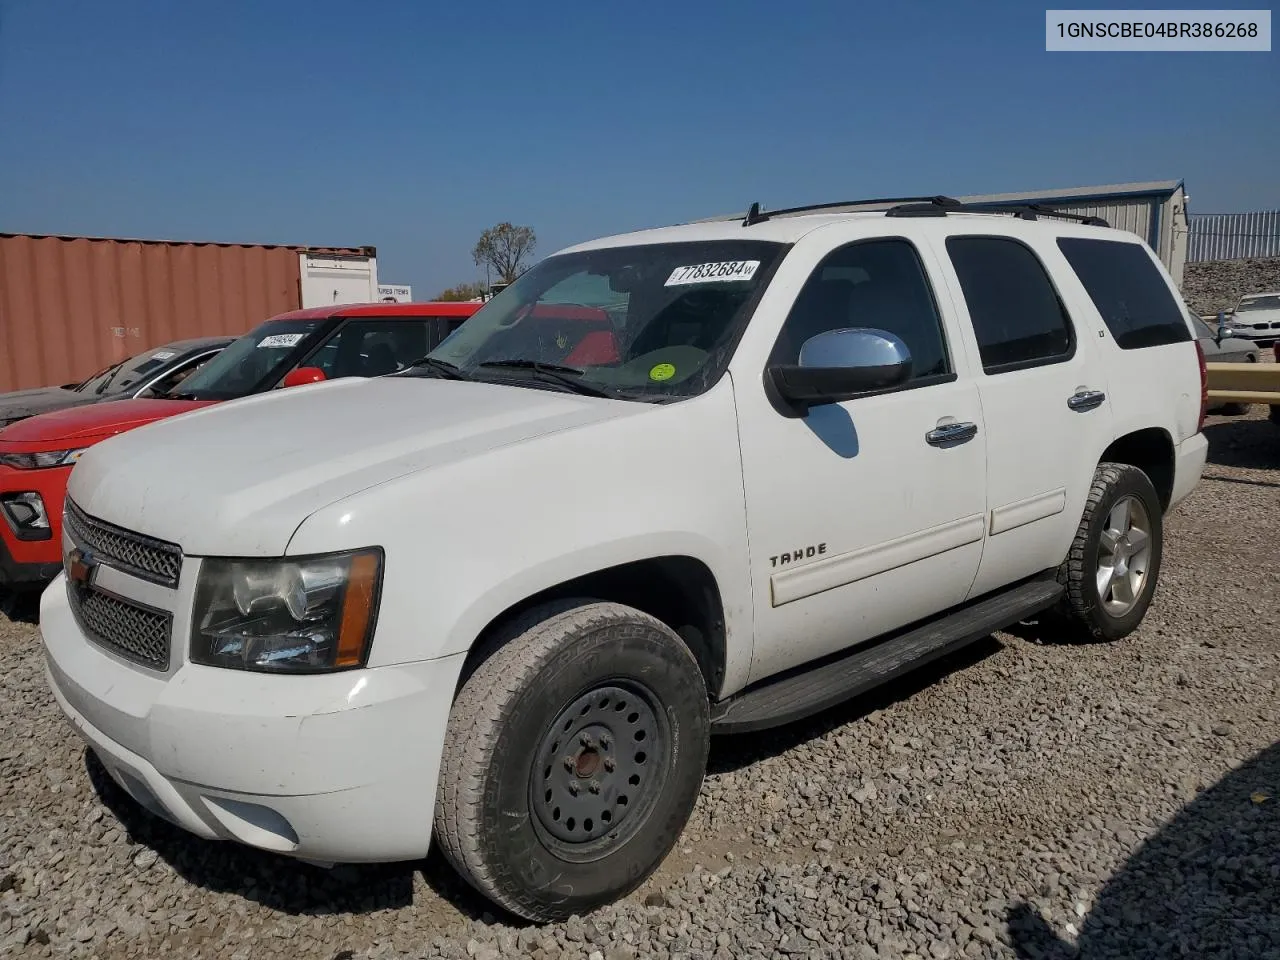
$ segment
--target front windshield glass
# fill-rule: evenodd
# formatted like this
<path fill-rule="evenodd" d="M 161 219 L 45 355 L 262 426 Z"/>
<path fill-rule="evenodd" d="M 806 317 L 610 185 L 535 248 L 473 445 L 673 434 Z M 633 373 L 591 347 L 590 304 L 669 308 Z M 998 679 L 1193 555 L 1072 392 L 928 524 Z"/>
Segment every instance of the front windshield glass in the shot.
<path fill-rule="evenodd" d="M 139 380 L 176 356 L 175 351 L 159 348 L 132 357 L 111 366 L 97 373 L 74 388 L 76 392 L 92 395 L 107 395 L 123 391 L 137 384 Z"/>
<path fill-rule="evenodd" d="M 660 399 L 689 396 L 706 391 L 723 373 L 755 301 L 785 249 L 780 243 L 735 240 L 614 247 L 553 256 L 535 266 L 494 298 L 435 349 L 429 356 L 456 367 L 472 378 L 522 382 L 547 386 L 528 365 L 543 364 L 564 368 L 584 387 L 634 399 Z M 430 366 L 414 372 L 430 375 Z"/>
<path fill-rule="evenodd" d="M 1280 295 L 1273 296 L 1264 296 L 1255 298 L 1248 300 L 1242 300 L 1237 309 L 1236 313 L 1263 310 L 1271 310 L 1280 309 Z"/>
<path fill-rule="evenodd" d="M 323 319 L 269 321 L 234 341 L 199 370 L 181 382 L 172 396 L 200 400 L 227 400 L 247 395 L 268 385 L 285 372 L 287 363 L 296 355 L 306 339 L 322 325 Z"/>

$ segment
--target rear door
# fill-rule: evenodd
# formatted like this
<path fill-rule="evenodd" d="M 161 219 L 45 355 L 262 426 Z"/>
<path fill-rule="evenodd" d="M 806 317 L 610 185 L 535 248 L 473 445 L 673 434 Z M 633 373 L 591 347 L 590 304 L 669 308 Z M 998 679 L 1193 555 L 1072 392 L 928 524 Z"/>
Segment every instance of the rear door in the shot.
<path fill-rule="evenodd" d="M 1115 413 L 1116 435 L 1161 428 L 1175 445 L 1199 431 L 1200 377 L 1195 338 L 1175 286 L 1149 247 L 1139 241 L 1116 238 L 1114 231 L 1098 236 L 1062 236 L 1056 240 L 1070 277 L 1079 278 L 1081 308 L 1096 318 L 1099 336 L 1096 340 L 1101 361 L 1107 367 Z M 1159 490 L 1162 478 L 1153 477 Z"/>
<path fill-rule="evenodd" d="M 1106 448 L 1112 434 L 1112 413 L 1091 327 L 1074 319 L 1032 239 L 957 230 L 944 238 L 939 253 L 954 302 L 966 320 L 965 330 L 981 366 L 978 384 L 987 441 L 987 541 L 970 596 L 975 597 L 1034 573 L 1057 566 L 1064 558 L 1083 511 L 1096 463 L 1096 452 Z"/>

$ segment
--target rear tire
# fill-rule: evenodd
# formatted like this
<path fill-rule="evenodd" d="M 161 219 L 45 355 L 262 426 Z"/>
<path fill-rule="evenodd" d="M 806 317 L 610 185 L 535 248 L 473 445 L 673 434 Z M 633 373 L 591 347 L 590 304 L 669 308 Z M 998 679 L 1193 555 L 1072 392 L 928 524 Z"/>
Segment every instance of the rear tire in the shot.
<path fill-rule="evenodd" d="M 705 684 L 693 654 L 673 631 L 647 614 L 618 604 L 580 600 L 543 606 L 512 622 L 493 641 L 491 653 L 464 682 L 453 705 L 444 743 L 434 827 L 446 859 L 479 892 L 522 918 L 543 922 L 580 915 L 634 891 L 658 866 L 678 839 L 693 809 L 703 780 L 709 744 L 709 703 Z"/>
<path fill-rule="evenodd" d="M 1058 575 L 1067 590 L 1060 609 L 1078 638 L 1106 641 L 1119 640 L 1134 631 L 1142 621 L 1157 586 L 1162 557 L 1162 507 L 1152 483 L 1143 470 L 1128 464 L 1103 462 L 1097 468 L 1076 537 Z"/>

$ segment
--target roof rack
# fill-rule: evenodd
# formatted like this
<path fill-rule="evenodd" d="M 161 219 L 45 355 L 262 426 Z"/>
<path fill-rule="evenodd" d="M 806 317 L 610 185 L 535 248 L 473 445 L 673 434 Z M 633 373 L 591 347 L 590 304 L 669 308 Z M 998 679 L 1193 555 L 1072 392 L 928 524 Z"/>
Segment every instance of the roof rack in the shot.
<path fill-rule="evenodd" d="M 885 215 L 889 217 L 928 217 L 945 216 L 950 213 L 1010 214 L 1022 219 L 1033 221 L 1042 216 L 1056 218 L 1094 226 L 1109 227 L 1108 221 L 1098 216 L 1068 213 L 1042 204 L 972 204 L 941 198 L 945 203 L 923 202 L 909 202 L 890 208 Z"/>
<path fill-rule="evenodd" d="M 752 203 L 749 211 L 743 221 L 743 227 L 766 221 L 775 216 L 818 211 L 841 207 L 892 204 L 903 204 L 914 203 L 961 206 L 960 201 L 944 196 L 913 196 L 909 197 L 895 197 L 831 202 L 798 206 L 765 212 L 761 212 L 759 203 Z"/>
<path fill-rule="evenodd" d="M 767 221 L 771 217 L 848 207 L 893 204 L 884 214 L 891 217 L 945 216 L 950 213 L 1011 214 L 1019 218 L 1033 221 L 1042 216 L 1078 222 L 1087 225 L 1110 227 L 1109 223 L 1101 217 L 1064 212 L 1043 204 L 986 204 L 968 203 L 943 195 L 882 198 L 813 204 L 762 212 L 759 203 L 752 203 L 742 223 L 744 227 Z"/>

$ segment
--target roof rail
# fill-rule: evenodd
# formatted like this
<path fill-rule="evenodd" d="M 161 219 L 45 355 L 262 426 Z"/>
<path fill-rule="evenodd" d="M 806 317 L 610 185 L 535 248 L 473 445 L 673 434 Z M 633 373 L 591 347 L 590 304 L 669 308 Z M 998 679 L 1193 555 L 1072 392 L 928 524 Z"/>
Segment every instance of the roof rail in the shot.
<path fill-rule="evenodd" d="M 1094 226 L 1109 227 L 1108 221 L 1098 216 L 1068 213 L 1042 204 L 975 204 L 952 201 L 946 204 L 918 202 L 903 203 L 888 210 L 885 215 L 889 217 L 928 217 L 945 216 L 950 213 L 1011 214 L 1021 219 L 1035 221 L 1041 216 L 1057 218 Z"/>
<path fill-rule="evenodd" d="M 948 196 L 930 196 L 894 197 L 832 202 L 799 206 L 764 212 L 761 212 L 759 203 L 753 203 L 743 221 L 743 227 L 766 221 L 775 216 L 811 212 L 841 207 L 889 204 L 899 204 L 918 203 L 922 205 L 957 207 L 964 206 L 958 201 Z"/>

